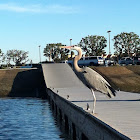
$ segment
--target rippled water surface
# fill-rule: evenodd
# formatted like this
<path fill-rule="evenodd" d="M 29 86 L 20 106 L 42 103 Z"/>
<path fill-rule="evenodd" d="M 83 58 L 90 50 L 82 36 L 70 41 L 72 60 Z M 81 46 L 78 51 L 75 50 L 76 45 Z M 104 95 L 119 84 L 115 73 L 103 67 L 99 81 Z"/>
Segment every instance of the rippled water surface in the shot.
<path fill-rule="evenodd" d="M 24 98 L 26 99 L 21 98 L 17 98 L 13 99 L 9 98 L 0 98 L 0 140 L 25 140 L 62 140 L 63 138 L 61 137 L 62 135 L 59 129 L 56 125 L 56 123 L 54 119 L 48 103 L 48 101 L 44 100 L 29 98 Z"/>

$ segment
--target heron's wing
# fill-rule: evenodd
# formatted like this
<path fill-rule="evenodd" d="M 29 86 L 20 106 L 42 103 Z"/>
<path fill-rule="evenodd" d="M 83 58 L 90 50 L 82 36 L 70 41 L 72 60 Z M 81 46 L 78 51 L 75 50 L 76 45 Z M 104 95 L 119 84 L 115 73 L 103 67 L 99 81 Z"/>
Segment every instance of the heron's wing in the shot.
<path fill-rule="evenodd" d="M 116 96 L 115 95 L 115 91 L 107 81 L 98 73 L 90 68 L 86 67 L 87 68 L 84 68 L 85 73 L 84 71 L 83 76 L 85 79 L 83 79 L 87 82 L 85 84 L 89 86 L 89 87 L 97 90 L 109 96 L 110 97 Z"/>

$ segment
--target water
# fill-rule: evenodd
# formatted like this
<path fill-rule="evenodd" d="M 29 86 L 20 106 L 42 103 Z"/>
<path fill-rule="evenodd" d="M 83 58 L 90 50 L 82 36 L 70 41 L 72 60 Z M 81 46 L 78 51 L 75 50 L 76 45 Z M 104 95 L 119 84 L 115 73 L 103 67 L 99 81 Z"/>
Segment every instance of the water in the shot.
<path fill-rule="evenodd" d="M 8 98 L 0 98 L 0 140 L 48 140 L 60 140 L 64 139 L 61 132 L 56 124 L 56 121 L 55 121 L 49 105 L 47 100 L 42 100 L 34 98 L 14 98 L 16 99 Z"/>

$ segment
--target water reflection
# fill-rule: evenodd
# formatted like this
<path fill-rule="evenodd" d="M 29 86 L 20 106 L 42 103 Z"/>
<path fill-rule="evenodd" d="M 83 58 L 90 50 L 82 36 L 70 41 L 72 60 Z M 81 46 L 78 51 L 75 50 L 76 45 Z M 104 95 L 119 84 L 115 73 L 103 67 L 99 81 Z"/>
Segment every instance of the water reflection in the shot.
<path fill-rule="evenodd" d="M 60 140 L 64 139 L 62 136 L 62 134 L 57 126 L 52 114 L 49 104 L 47 100 L 43 100 L 32 98 L 12 98 L 1 98 L 0 101 L 0 139 L 9 140 L 23 140 L 27 139 L 42 140 L 46 139 L 47 140 Z"/>

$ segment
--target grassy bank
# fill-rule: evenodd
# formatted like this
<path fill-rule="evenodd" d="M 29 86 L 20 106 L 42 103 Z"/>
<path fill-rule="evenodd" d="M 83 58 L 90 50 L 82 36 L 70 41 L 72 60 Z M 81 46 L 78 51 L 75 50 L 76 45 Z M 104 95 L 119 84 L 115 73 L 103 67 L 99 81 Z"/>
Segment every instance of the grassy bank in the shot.
<path fill-rule="evenodd" d="M 41 96 L 39 95 L 42 94 L 42 90 L 44 85 L 44 80 L 42 72 L 38 69 L 2 69 L 4 70 L 0 70 L 0 97 L 10 96 L 11 97 L 32 97 Z"/>
<path fill-rule="evenodd" d="M 13 69 L 5 70 L 7 69 L 3 69 L 1 70 L 0 71 L 0 96 L 7 96 L 7 95 L 12 89 L 13 83 L 15 78 L 18 73 L 18 72 L 22 72 L 24 70 L 20 69 L 22 70 L 15 69 L 11 70 Z"/>
<path fill-rule="evenodd" d="M 40 88 L 42 84 L 40 81 L 43 81 L 43 75 L 37 70 L 19 69 L 11 69 L 9 70 L 0 70 L 0 96 L 20 96 L 23 91 L 30 91 L 30 94 L 27 96 L 34 96 L 34 93 Z M 123 91 L 135 92 L 140 93 L 140 65 L 136 65 L 138 66 L 120 66 L 102 67 L 90 67 L 92 68 L 98 72 L 110 82 L 115 89 L 119 89 Z M 17 93 L 15 92 L 20 93 L 20 95 L 14 94 L 13 93 Z M 22 95 L 23 96 L 24 95 L 25 97 L 25 94 Z"/>
<path fill-rule="evenodd" d="M 119 89 L 123 91 L 134 92 L 140 93 L 140 65 L 137 65 L 133 66 L 118 66 L 102 67 L 90 67 L 93 69 L 98 72 L 109 81 L 112 85 L 113 87 L 114 85 L 115 89 Z"/>

